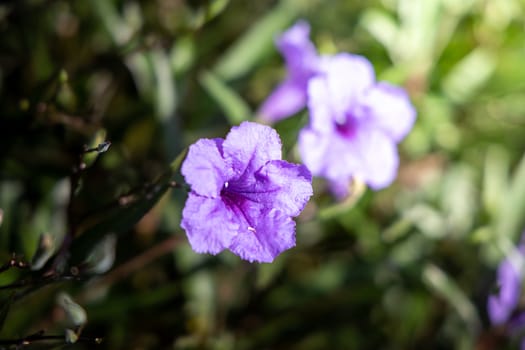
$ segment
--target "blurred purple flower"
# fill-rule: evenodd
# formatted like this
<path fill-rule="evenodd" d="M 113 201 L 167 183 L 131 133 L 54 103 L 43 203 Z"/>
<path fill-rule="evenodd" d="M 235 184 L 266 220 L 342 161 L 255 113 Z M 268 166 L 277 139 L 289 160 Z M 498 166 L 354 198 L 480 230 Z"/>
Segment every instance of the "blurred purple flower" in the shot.
<path fill-rule="evenodd" d="M 183 211 L 181 226 L 186 232 L 193 250 L 200 253 L 216 254 L 226 248 L 246 260 L 261 262 L 272 262 L 277 255 L 295 245 L 295 223 L 292 217 L 298 216 L 312 194 L 311 175 L 306 166 L 293 164 L 281 160 L 281 143 L 277 132 L 270 127 L 250 122 L 243 122 L 240 126 L 232 128 L 225 139 L 201 139 L 190 147 L 187 157 L 182 166 L 181 172 L 192 188 Z"/>
<path fill-rule="evenodd" d="M 328 179 L 337 196 L 344 197 L 352 177 L 358 177 L 375 190 L 389 186 L 396 176 L 398 164 L 397 143 L 404 138 L 411 129 L 416 117 L 416 112 L 404 90 L 384 82 L 376 82 L 373 67 L 367 59 L 361 56 L 343 53 L 332 56 L 322 57 L 319 66 L 319 73 L 309 80 L 307 95 L 311 123 L 299 133 L 299 150 L 304 163 L 314 175 L 321 176 Z"/>
<path fill-rule="evenodd" d="M 518 304 L 521 291 L 521 277 L 517 270 L 509 259 L 505 259 L 499 266 L 497 272 L 497 293 L 490 295 L 488 299 L 488 313 L 490 320 L 493 325 L 500 325 L 505 323 L 509 320 L 510 316 Z"/>
<path fill-rule="evenodd" d="M 279 50 L 284 57 L 288 73 L 287 77 L 266 100 L 263 104 L 259 112 L 261 120 L 268 122 L 275 122 L 295 114 L 306 106 L 307 88 L 308 80 L 316 74 L 319 59 L 314 46 L 309 39 L 310 27 L 306 21 L 300 21 L 277 38 L 276 43 Z"/>
<path fill-rule="evenodd" d="M 521 294 L 522 287 L 521 286 L 522 282 L 523 260 L 525 257 L 525 243 L 523 237 L 522 242 L 515 251 L 501 262 L 497 271 L 497 292 L 489 296 L 487 305 L 488 313 L 490 320 L 493 325 L 500 325 L 508 322 L 514 326 L 513 328 L 521 327 L 524 323 L 524 314 L 516 315 L 511 319 L 512 314 L 517 308 Z"/>

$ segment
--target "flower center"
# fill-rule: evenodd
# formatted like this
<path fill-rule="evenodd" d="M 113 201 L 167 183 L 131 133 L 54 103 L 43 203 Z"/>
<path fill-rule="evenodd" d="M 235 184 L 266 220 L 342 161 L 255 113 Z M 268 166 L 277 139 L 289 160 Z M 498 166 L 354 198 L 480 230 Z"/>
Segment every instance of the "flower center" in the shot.
<path fill-rule="evenodd" d="M 235 186 L 230 186 L 230 184 L 227 180 L 224 184 L 220 194 L 223 201 L 228 207 L 238 215 L 242 217 L 247 224 L 247 230 L 252 232 L 256 232 L 256 230 L 250 219 L 243 208 L 245 202 L 249 200 L 249 199 L 242 195 L 242 193 L 235 191 Z"/>
<path fill-rule="evenodd" d="M 342 120 L 336 120 L 336 128 L 337 132 L 341 134 L 345 137 L 349 137 L 353 136 L 356 130 L 358 125 L 357 120 L 352 114 L 348 113 L 343 116 L 343 118 L 339 118 Z"/>

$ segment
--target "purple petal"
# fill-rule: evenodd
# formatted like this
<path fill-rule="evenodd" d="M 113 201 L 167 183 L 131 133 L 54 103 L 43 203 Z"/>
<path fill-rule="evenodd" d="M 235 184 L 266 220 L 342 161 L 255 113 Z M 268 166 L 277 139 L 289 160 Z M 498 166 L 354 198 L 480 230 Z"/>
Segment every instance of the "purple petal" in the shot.
<path fill-rule="evenodd" d="M 251 122 L 243 122 L 237 127 L 233 127 L 227 136 L 223 144 L 223 151 L 224 157 L 229 167 L 233 169 L 236 178 L 238 179 L 242 177 L 249 176 L 262 166 L 269 160 L 281 160 L 281 142 L 276 131 L 271 127 Z"/>
<path fill-rule="evenodd" d="M 322 176 L 332 181 L 338 181 L 342 179 L 357 176 L 367 183 L 371 188 L 376 190 L 386 187 L 395 179 L 398 165 L 398 158 L 395 143 L 379 131 L 363 127 L 357 129 L 353 135 L 345 136 L 336 132 L 328 134 L 320 133 L 310 129 L 303 129 L 299 136 L 299 150 L 303 161 L 313 174 Z"/>
<path fill-rule="evenodd" d="M 293 164 L 280 160 L 275 160 L 268 163 L 255 173 L 255 178 L 258 183 L 265 187 L 266 191 L 262 195 L 258 195 L 258 201 L 264 203 L 266 207 L 274 208 L 289 216 L 297 216 L 301 212 L 313 193 L 311 182 L 312 180 L 310 172 L 305 166 Z"/>
<path fill-rule="evenodd" d="M 224 202 L 220 199 L 202 197 L 190 192 L 182 213 L 181 227 L 185 230 L 192 248 L 195 252 L 216 254 L 229 246 L 234 236 L 240 232 L 242 227 L 246 226 L 233 211 L 228 208 Z"/>
<path fill-rule="evenodd" d="M 378 190 L 387 187 L 393 182 L 397 174 L 399 160 L 395 143 L 388 136 L 381 132 L 376 130 L 362 127 L 358 131 L 355 138 L 352 141 L 362 162 L 359 176 L 373 189 Z"/>
<path fill-rule="evenodd" d="M 510 333 L 523 333 L 525 326 L 525 313 L 521 312 L 515 313 L 513 312 L 511 316 L 507 321 L 507 328 Z"/>
<path fill-rule="evenodd" d="M 414 123 L 416 116 L 416 112 L 405 91 L 401 88 L 393 86 L 387 83 L 378 83 L 362 98 L 363 110 L 377 127 L 390 135 L 394 141 L 398 142 L 408 134 Z"/>
<path fill-rule="evenodd" d="M 319 61 L 315 47 L 311 42 L 309 38 L 310 29 L 308 23 L 300 21 L 282 34 L 276 41 L 279 50 L 284 57 L 287 68 L 287 78 L 266 100 L 263 104 L 258 113 L 262 121 L 271 122 L 275 122 L 290 116 L 300 111 L 306 104 L 306 92 L 308 79 L 315 75 L 318 69 Z"/>
<path fill-rule="evenodd" d="M 357 118 L 359 115 L 353 115 L 353 110 L 359 108 L 362 97 L 369 88 L 373 85 L 375 78 L 373 68 L 369 61 L 361 56 L 343 53 L 333 56 L 323 57 L 321 67 L 323 73 L 314 77 L 309 80 L 307 93 L 308 102 L 308 106 L 311 118 L 311 127 L 317 130 L 325 132 L 333 129 L 335 124 L 344 124 L 350 114 Z"/>
<path fill-rule="evenodd" d="M 286 79 L 280 86 L 275 89 L 262 105 L 258 113 L 260 115 L 260 119 L 266 122 L 275 122 L 297 113 L 306 106 L 306 89 L 305 84 L 290 79 Z"/>
<path fill-rule="evenodd" d="M 301 159 L 314 176 L 323 176 L 325 172 L 326 162 L 325 155 L 329 154 L 328 150 L 331 142 L 330 137 L 323 137 L 324 134 L 322 134 L 309 128 L 303 128 L 300 132 L 298 138 L 298 147 Z"/>
<path fill-rule="evenodd" d="M 202 139 L 190 146 L 187 156 L 182 166 L 181 171 L 187 183 L 190 184 L 193 191 L 201 195 L 215 198 L 218 197 L 225 181 L 229 176 L 229 171 L 225 162 L 222 156 L 222 139 Z"/>
<path fill-rule="evenodd" d="M 273 261 L 275 257 L 285 250 L 295 246 L 295 223 L 290 217 L 285 215 L 277 210 L 271 210 L 265 213 L 265 219 L 259 222 L 255 228 L 241 233 L 234 238 L 229 248 L 233 252 L 243 259 L 250 261 L 264 262 L 268 263 Z"/>
<path fill-rule="evenodd" d="M 310 127 L 316 131 L 327 132 L 333 132 L 335 126 L 334 119 L 334 111 L 331 104 L 331 97 L 327 79 L 323 76 L 311 78 L 308 84 L 308 89 L 307 93 L 308 97 L 308 107 L 310 114 Z"/>
<path fill-rule="evenodd" d="M 342 200 L 346 198 L 350 193 L 350 185 L 351 179 L 349 178 L 342 178 L 340 179 L 336 179 L 330 180 L 328 184 L 330 190 L 336 198 L 338 200 Z"/>
<path fill-rule="evenodd" d="M 289 75 L 291 77 L 295 80 L 303 81 L 304 87 L 306 87 L 306 80 L 315 73 L 318 67 L 318 58 L 315 46 L 313 44 L 309 38 L 310 28 L 307 22 L 303 21 L 298 21 L 296 24 L 282 34 L 276 41 L 276 45 L 283 56 L 285 60 Z"/>
<path fill-rule="evenodd" d="M 505 259 L 498 267 L 497 276 L 497 282 L 499 289 L 498 293 L 490 296 L 488 300 L 488 311 L 489 317 L 493 325 L 499 325 L 505 323 L 518 304 L 521 291 L 521 281 L 518 272 L 509 259 Z"/>
<path fill-rule="evenodd" d="M 367 59 L 361 56 L 343 53 L 332 56 L 324 57 L 321 65 L 321 69 L 324 74 L 326 81 L 329 98 L 325 100 L 331 107 L 333 116 L 337 119 L 346 115 L 355 105 L 359 104 L 363 94 L 375 83 L 375 76 L 373 67 Z M 309 98 L 313 97 L 309 93 Z"/>
<path fill-rule="evenodd" d="M 308 128 L 304 128 L 299 135 L 299 151 L 304 164 L 306 165 L 313 175 L 322 176 L 332 180 L 350 176 L 359 168 L 359 161 L 352 152 L 352 145 L 335 133 L 325 134 Z"/>

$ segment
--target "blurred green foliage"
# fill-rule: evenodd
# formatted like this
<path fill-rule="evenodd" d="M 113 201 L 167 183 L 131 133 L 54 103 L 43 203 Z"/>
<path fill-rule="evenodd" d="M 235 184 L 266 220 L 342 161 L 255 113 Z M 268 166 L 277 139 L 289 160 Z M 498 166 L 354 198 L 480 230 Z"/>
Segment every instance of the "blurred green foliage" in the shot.
<path fill-rule="evenodd" d="M 13 0 L 0 3 L 0 265 L 12 260 L 39 262 L 33 271 L 8 265 L 0 276 L 2 302 L 0 309 L 0 349 L 4 340 L 22 338 L 42 330 L 66 339 L 34 342 L 28 348 L 70 342 L 75 349 L 94 348 L 93 339 L 104 338 L 98 348 L 127 349 L 497 349 L 516 346 L 515 339 L 505 340 L 487 322 L 485 302 L 494 284 L 493 268 L 515 243 L 525 225 L 525 0 L 384 0 L 366 1 L 112 0 Z M 400 146 L 402 160 L 397 183 L 381 192 L 366 191 L 358 200 L 336 205 L 320 180 L 314 181 L 314 197 L 297 223 L 297 247 L 281 255 L 272 265 L 249 264 L 226 252 L 214 257 L 192 253 L 178 222 L 185 197 L 177 170 L 185 147 L 201 137 L 223 137 L 231 125 L 253 118 L 257 108 L 285 74 L 283 63 L 273 44 L 274 37 L 301 17 L 312 25 L 312 39 L 323 54 L 345 51 L 364 55 L 373 62 L 379 78 L 405 86 L 418 110 L 417 126 Z M 276 124 L 283 141 L 285 158 L 298 162 L 294 146 L 298 131 L 307 121 L 305 113 Z M 83 308 L 88 321 L 73 329 L 55 298 L 67 290 L 70 305 Z M 111 146 L 105 153 L 83 151 L 110 140 Z M 44 275 L 49 270 L 61 271 L 60 279 Z"/>

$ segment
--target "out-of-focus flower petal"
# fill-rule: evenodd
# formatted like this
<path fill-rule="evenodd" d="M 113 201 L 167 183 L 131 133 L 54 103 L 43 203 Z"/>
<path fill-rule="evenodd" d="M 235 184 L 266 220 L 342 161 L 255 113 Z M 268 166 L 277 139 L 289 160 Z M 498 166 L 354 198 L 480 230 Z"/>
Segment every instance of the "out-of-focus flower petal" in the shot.
<path fill-rule="evenodd" d="M 182 166 L 181 171 L 187 183 L 191 185 L 192 190 L 200 195 L 215 198 L 219 196 L 222 187 L 227 178 L 230 176 L 229 171 L 222 157 L 222 139 L 202 139 L 190 146 L 187 156 Z"/>
<path fill-rule="evenodd" d="M 306 106 L 306 90 L 302 83 L 287 78 L 280 86 L 275 89 L 262 105 L 258 113 L 262 121 L 269 122 L 275 122 L 290 116 L 298 112 Z"/>
<path fill-rule="evenodd" d="M 245 260 L 269 263 L 273 261 L 275 257 L 285 250 L 295 246 L 295 222 L 288 216 L 277 210 L 270 210 L 264 213 L 266 220 L 261 220 L 259 224 L 254 228 L 236 236 L 233 240 L 229 248 L 233 252 Z"/>
<path fill-rule="evenodd" d="M 333 179 L 329 180 L 328 185 L 332 194 L 336 197 L 337 200 L 342 200 L 346 198 L 350 193 L 350 184 L 351 180 L 349 177 L 345 177 L 347 178 Z"/>
<path fill-rule="evenodd" d="M 316 175 L 324 177 L 334 184 L 333 189 L 343 189 L 348 188 L 341 182 L 357 175 L 373 189 L 377 190 L 389 186 L 396 176 L 399 160 L 396 148 L 397 142 L 408 133 L 414 122 L 415 112 L 403 90 L 384 83 L 376 84 L 372 66 L 367 59 L 361 56 L 343 53 L 334 56 L 322 57 L 318 75 L 309 80 L 307 95 L 307 102 L 310 115 L 310 124 L 299 133 L 299 150 L 304 163 Z M 346 191 L 339 191 L 338 197 L 343 198 Z M 400 124 L 395 124 L 396 119 Z"/>
<path fill-rule="evenodd" d="M 328 133 L 333 132 L 335 126 L 334 122 L 336 117 L 333 109 L 331 105 L 331 100 L 330 91 L 327 80 L 322 75 L 309 80 L 307 93 L 308 95 L 307 103 L 310 114 L 310 123 L 309 128 L 319 132 Z"/>
<path fill-rule="evenodd" d="M 276 131 L 270 127 L 250 122 L 243 122 L 237 127 L 233 127 L 227 136 L 222 146 L 224 157 L 228 166 L 232 168 L 235 173 L 235 177 L 238 178 L 252 174 L 267 162 L 271 160 L 281 160 L 281 141 Z"/>
<path fill-rule="evenodd" d="M 364 94 L 375 82 L 375 76 L 373 68 L 369 61 L 362 56 L 345 53 L 341 53 L 333 56 L 322 57 L 321 71 L 320 75 L 326 80 L 328 98 L 324 102 L 330 106 L 333 115 L 336 121 L 349 113 L 352 113 L 352 109 L 359 105 L 361 99 Z M 309 98 L 313 97 L 309 92 Z"/>
<path fill-rule="evenodd" d="M 318 62 L 318 58 L 315 46 L 313 44 L 309 39 L 310 29 L 309 24 L 304 21 L 298 21 L 297 23 L 277 38 L 276 45 L 283 56 L 288 70 L 289 77 L 297 81 L 302 81 L 304 85 L 307 79 L 317 70 Z"/>
<path fill-rule="evenodd" d="M 276 39 L 276 45 L 283 56 L 287 67 L 287 78 L 267 99 L 260 108 L 258 114 L 263 121 L 268 122 L 275 122 L 290 116 L 298 112 L 306 106 L 306 92 L 308 80 L 317 73 L 319 63 L 319 59 L 315 47 L 309 39 L 310 26 L 305 21 L 299 21 L 293 26 Z"/>
<path fill-rule="evenodd" d="M 336 180 L 349 177 L 356 174 L 360 169 L 362 162 L 355 144 L 335 133 L 329 134 L 317 132 L 311 129 L 303 129 L 299 135 L 299 152 L 304 163 L 312 173 L 313 175 L 325 177 L 330 180 Z"/>
<path fill-rule="evenodd" d="M 232 240 L 242 229 L 244 225 L 241 219 L 219 198 L 207 198 L 190 193 L 186 202 L 182 215 L 181 227 L 186 231 L 190 244 L 193 250 L 199 253 L 207 253 L 216 254 L 229 246 Z"/>
<path fill-rule="evenodd" d="M 339 182 L 343 179 L 348 179 L 352 176 L 358 176 L 372 188 L 377 190 L 386 187 L 395 179 L 398 165 L 398 156 L 394 142 L 381 132 L 371 129 L 362 128 L 355 131 L 355 135 L 350 138 L 345 138 L 337 134 L 325 134 L 306 129 L 301 131 L 299 139 L 299 150 L 304 163 L 311 170 L 314 175 L 322 176 L 331 181 Z"/>
<path fill-rule="evenodd" d="M 497 275 L 497 281 L 498 293 L 489 296 L 488 301 L 488 314 L 492 324 L 497 325 L 503 324 L 507 321 L 519 302 L 519 298 L 521 291 L 521 282 L 519 274 L 509 259 L 504 259 L 498 268 Z"/>
<path fill-rule="evenodd" d="M 389 135 L 396 142 L 398 142 L 407 135 L 412 128 L 416 117 L 416 112 L 407 95 L 404 89 L 386 83 L 378 83 L 363 97 L 362 104 L 362 113 L 369 115 L 370 123 L 374 123 L 377 128 L 381 129 Z"/>
<path fill-rule="evenodd" d="M 380 131 L 363 127 L 357 130 L 356 135 L 350 142 L 354 145 L 356 151 L 361 161 L 360 169 L 357 173 L 372 189 L 377 190 L 384 188 L 390 185 L 396 177 L 399 160 L 396 148 L 396 144 L 386 135 Z"/>

